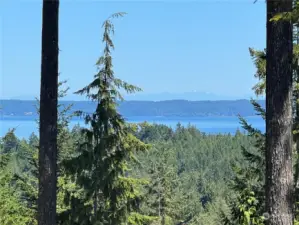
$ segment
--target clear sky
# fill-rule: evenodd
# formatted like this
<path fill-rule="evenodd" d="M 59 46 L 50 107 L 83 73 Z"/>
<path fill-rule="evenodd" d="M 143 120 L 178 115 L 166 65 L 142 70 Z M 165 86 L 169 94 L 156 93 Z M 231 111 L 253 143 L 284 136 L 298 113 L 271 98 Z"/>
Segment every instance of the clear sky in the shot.
<path fill-rule="evenodd" d="M 187 92 L 194 91 L 214 93 L 218 95 L 242 97 L 252 95 L 251 88 L 257 80 L 253 77 L 255 70 L 248 51 L 248 47 L 263 49 L 265 45 L 265 1 L 258 1 L 255 5 L 252 0 L 240 0 L 156 1 L 139 1 L 61 0 L 60 11 L 60 80 L 67 79 L 72 91 L 76 91 L 88 83 L 96 72 L 94 64 L 102 52 L 101 36 L 102 32 L 101 23 L 112 13 L 123 11 L 128 13 L 124 18 L 115 20 L 115 49 L 113 53 L 115 69 L 115 75 L 124 80 L 142 87 L 145 94 L 168 92 Z M 0 44 L 1 56 L 0 73 L 1 79 L 0 98 L 39 96 L 41 41 L 41 24 L 42 0 L 1 0 L 0 7 Z"/>

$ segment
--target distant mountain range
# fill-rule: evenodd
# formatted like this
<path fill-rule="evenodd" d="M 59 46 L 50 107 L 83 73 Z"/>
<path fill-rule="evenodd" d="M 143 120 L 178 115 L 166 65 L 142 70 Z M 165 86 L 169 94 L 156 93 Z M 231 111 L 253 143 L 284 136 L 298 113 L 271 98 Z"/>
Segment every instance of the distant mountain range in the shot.
<path fill-rule="evenodd" d="M 246 99 L 250 99 L 251 95 L 238 96 L 240 97 L 232 96 L 227 96 L 219 95 L 212 93 L 208 92 L 204 92 L 192 91 L 193 92 L 173 93 L 167 92 L 159 93 L 155 93 L 149 94 L 141 93 L 135 94 L 125 95 L 125 99 L 128 100 L 136 100 L 157 101 L 175 100 L 179 99 L 181 100 L 198 101 L 204 101 L 229 100 Z"/>
<path fill-rule="evenodd" d="M 128 94 L 130 95 L 124 94 L 124 98 L 128 101 L 163 101 L 174 100 L 181 99 L 179 100 L 198 101 L 205 101 L 212 100 L 210 101 L 223 100 L 230 100 L 245 99 L 249 99 L 254 96 L 247 94 L 249 95 L 239 96 L 229 96 L 219 95 L 212 93 L 208 92 L 193 91 L 189 92 L 177 93 L 166 92 L 158 93 L 144 93 Z M 21 95 L 23 96 L 17 96 L 9 98 L 5 98 L 5 99 L 14 100 L 33 100 L 38 96 L 25 95 Z M 63 100 L 70 101 L 82 101 L 87 100 L 83 97 L 78 95 L 70 94 Z"/>
<path fill-rule="evenodd" d="M 255 111 L 249 100 L 228 100 L 206 101 L 171 100 L 165 101 L 125 101 L 120 103 L 118 109 L 121 114 L 125 117 L 143 116 L 176 117 L 214 116 L 235 116 L 240 114 L 242 116 L 254 116 L 256 112 Z M 22 100 L 0 100 L 0 114 L 2 119 L 14 117 L 37 117 L 36 108 L 36 101 Z M 72 111 L 82 110 L 87 113 L 93 112 L 95 108 L 95 103 L 87 101 L 61 101 L 60 103 L 64 105 L 73 104 Z M 264 99 L 259 101 L 263 108 L 265 106 Z"/>

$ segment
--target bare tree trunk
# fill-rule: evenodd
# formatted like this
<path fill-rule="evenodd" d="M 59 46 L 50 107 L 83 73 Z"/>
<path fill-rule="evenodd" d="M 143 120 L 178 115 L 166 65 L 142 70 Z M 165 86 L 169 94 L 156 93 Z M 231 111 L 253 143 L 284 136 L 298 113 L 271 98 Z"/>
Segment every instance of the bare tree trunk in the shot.
<path fill-rule="evenodd" d="M 294 178 L 294 183 L 295 191 L 294 196 L 295 194 L 294 201 L 297 202 L 299 197 L 298 181 L 299 182 L 298 177 L 299 179 L 299 157 L 298 159 L 299 153 L 299 134 L 297 133 L 293 135 L 293 136 L 295 144 L 296 153 L 294 154 L 297 154 L 295 165 Z M 295 107 L 295 119 L 294 126 L 296 131 L 298 130 L 299 120 L 299 101 L 298 103 L 299 97 L 299 91 L 296 87 L 295 89 L 295 97 L 294 101 Z M 295 84 L 299 84 L 299 59 L 297 59 L 296 64 L 295 78 L 296 82 Z M 296 28 L 296 44 L 299 45 L 299 25 L 297 25 Z M 295 205 L 295 209 L 293 210 L 298 210 L 298 206 Z"/>
<path fill-rule="evenodd" d="M 270 19 L 276 14 L 282 12 L 291 12 L 292 8 L 292 0 L 281 0 L 279 1 L 267 0 L 267 40 L 266 91 L 266 209 L 269 217 L 266 223 L 269 225 L 293 225 L 293 180 L 292 157 L 292 50 L 293 46 L 292 41 L 292 35 L 293 31 L 291 21 L 286 21 L 270 22 Z"/>
<path fill-rule="evenodd" d="M 59 0 L 43 0 L 42 34 L 42 48 L 41 71 L 40 107 L 40 137 L 39 160 L 39 185 L 38 208 L 38 225 L 56 225 L 56 204 L 57 198 L 56 194 L 57 184 L 57 124 L 58 114 L 57 109 L 58 103 L 57 99 L 58 95 L 58 55 L 59 51 L 58 46 L 58 26 Z"/>

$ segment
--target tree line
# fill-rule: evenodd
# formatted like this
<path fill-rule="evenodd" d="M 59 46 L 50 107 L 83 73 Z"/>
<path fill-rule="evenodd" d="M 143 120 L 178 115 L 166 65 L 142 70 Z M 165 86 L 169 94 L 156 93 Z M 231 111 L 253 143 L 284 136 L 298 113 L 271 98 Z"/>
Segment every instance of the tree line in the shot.
<path fill-rule="evenodd" d="M 254 88 L 258 94 L 266 93 L 266 110 L 256 102 L 252 102 L 258 114 L 265 119 L 266 129 L 265 135 L 253 127 L 240 117 L 240 121 L 249 134 L 223 135 L 206 135 L 192 127 L 184 128 L 179 125 L 175 131 L 163 126 L 153 126 L 146 124 L 134 125 L 126 123 L 116 107 L 119 100 L 123 100 L 120 89 L 130 93 L 142 90 L 117 78 L 113 71 L 112 51 L 114 46 L 111 36 L 114 32 L 113 18 L 123 17 L 126 13 L 117 13 L 108 18 L 103 24 L 103 53 L 96 63 L 98 70 L 92 82 L 77 92 L 96 102 L 96 110 L 92 113 L 76 112 L 76 116 L 83 116 L 89 129 L 79 128 L 71 133 L 67 128 L 69 117 L 65 113 L 69 108 L 58 111 L 59 84 L 58 79 L 58 32 L 59 0 L 43 0 L 41 83 L 40 99 L 38 107 L 39 117 L 39 138 L 32 136 L 29 141 L 16 139 L 12 130 L 3 139 L 1 143 L 1 211 L 2 224 L 36 224 L 43 225 L 66 224 L 78 225 L 113 224 L 249 224 L 286 225 L 297 223 L 298 182 L 298 123 L 299 119 L 298 100 L 298 54 L 297 29 L 299 2 L 289 0 L 267 1 L 267 19 L 266 23 L 267 45 L 265 51 L 249 50 L 257 67 L 256 77 L 261 80 Z"/>

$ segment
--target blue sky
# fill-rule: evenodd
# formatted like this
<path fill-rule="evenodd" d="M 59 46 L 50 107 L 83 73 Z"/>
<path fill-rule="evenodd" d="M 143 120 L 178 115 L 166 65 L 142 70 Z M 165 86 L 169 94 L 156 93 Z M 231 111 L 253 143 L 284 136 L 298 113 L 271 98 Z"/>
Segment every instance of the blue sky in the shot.
<path fill-rule="evenodd" d="M 94 64 L 102 52 L 101 37 L 102 33 L 101 24 L 112 13 L 123 11 L 129 13 L 123 18 L 115 21 L 116 31 L 114 38 L 116 48 L 113 53 L 115 69 L 115 75 L 126 81 L 140 86 L 146 94 L 169 92 L 178 93 L 195 91 L 202 92 L 210 92 L 220 96 L 232 96 L 239 98 L 253 94 L 250 88 L 257 82 L 253 76 L 255 71 L 248 51 L 248 47 L 263 49 L 265 45 L 265 4 L 262 0 L 253 5 L 253 0 L 245 0 L 165 1 L 117 1 L 61 0 L 60 11 L 60 80 L 67 79 L 72 93 L 87 84 L 96 72 Z M 0 4 L 0 19 L 1 81 L 0 98 L 39 96 L 40 71 L 42 1 L 34 0 L 2 0 Z"/>

